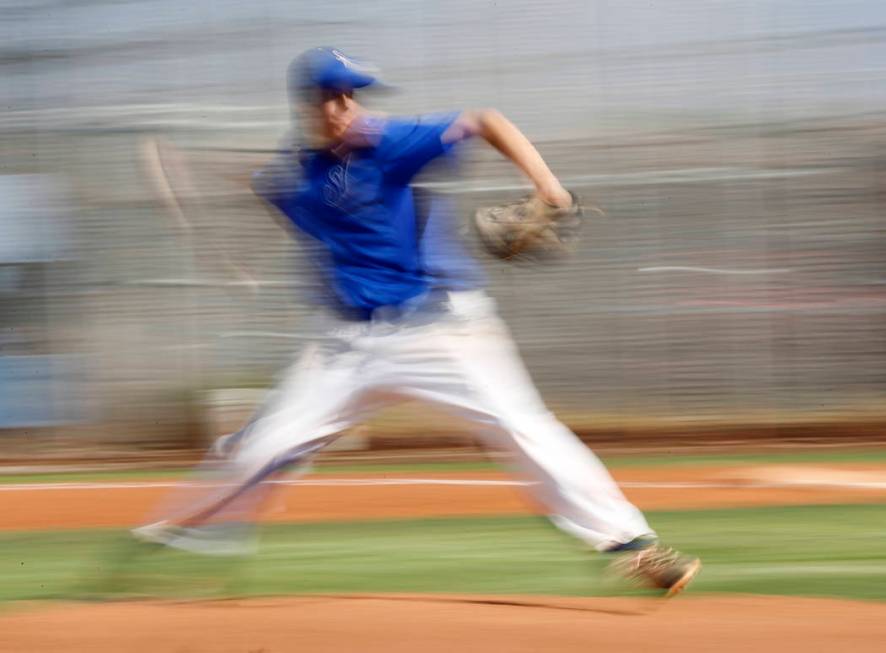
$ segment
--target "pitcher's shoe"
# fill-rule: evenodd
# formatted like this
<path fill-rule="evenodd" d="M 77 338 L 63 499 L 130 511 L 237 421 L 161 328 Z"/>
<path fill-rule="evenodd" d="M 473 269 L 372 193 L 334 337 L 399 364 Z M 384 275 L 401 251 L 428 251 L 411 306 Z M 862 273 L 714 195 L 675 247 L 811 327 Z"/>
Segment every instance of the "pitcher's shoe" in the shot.
<path fill-rule="evenodd" d="M 146 543 L 166 545 L 174 536 L 176 527 L 170 524 L 166 520 L 148 524 L 132 529 L 130 532 L 134 539 Z"/>
<path fill-rule="evenodd" d="M 670 598 L 684 589 L 697 575 L 701 568 L 701 562 L 699 558 L 682 554 L 653 540 L 636 541 L 609 550 L 619 557 L 609 566 L 614 572 L 630 580 L 649 587 L 665 590 L 665 597 Z"/>
<path fill-rule="evenodd" d="M 160 521 L 133 529 L 129 532 L 135 539 L 145 543 L 156 544 L 180 550 L 203 555 L 228 556 L 242 556 L 254 553 L 254 548 L 249 541 L 241 537 L 230 537 L 230 533 L 218 527 L 188 527 L 178 526 L 165 521 Z"/>

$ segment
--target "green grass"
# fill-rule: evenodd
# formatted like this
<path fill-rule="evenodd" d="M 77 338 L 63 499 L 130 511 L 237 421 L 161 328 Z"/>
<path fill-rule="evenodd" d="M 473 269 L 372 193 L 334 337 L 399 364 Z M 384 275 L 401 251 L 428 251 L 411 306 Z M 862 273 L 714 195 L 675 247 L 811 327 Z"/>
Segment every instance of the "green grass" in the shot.
<path fill-rule="evenodd" d="M 109 590 L 104 584 L 111 570 L 123 571 L 114 590 L 168 596 L 218 591 L 225 582 L 245 594 L 283 594 L 333 592 L 405 592 L 530 593 L 577 595 L 607 594 L 617 589 L 601 574 L 606 557 L 589 553 L 538 518 L 501 517 L 278 525 L 266 528 L 259 556 L 242 563 L 129 544 L 119 531 L 97 530 L 0 534 L 0 600 L 77 597 L 84 591 Z M 696 591 L 842 596 L 886 601 L 886 505 L 850 505 L 650 513 L 650 519 L 668 543 L 703 556 L 705 567 L 695 587 Z"/>
<path fill-rule="evenodd" d="M 183 476 L 188 472 L 183 469 L 151 469 L 129 470 L 112 470 L 98 471 L 80 471 L 10 474 L 0 475 L 0 484 L 62 483 L 87 482 L 103 482 L 153 480 L 161 478 L 178 478 Z"/>
<path fill-rule="evenodd" d="M 701 454 L 673 453 L 638 454 L 602 456 L 603 461 L 613 469 L 629 467 L 664 467 L 706 465 L 779 464 L 806 463 L 828 464 L 833 463 L 886 463 L 886 449 L 842 450 L 787 452 Z M 187 469 L 172 469 L 83 471 L 0 475 L 0 484 L 133 481 L 163 478 L 177 478 L 187 474 Z M 381 473 L 466 472 L 487 471 L 501 469 L 497 464 L 481 461 L 386 464 L 363 463 L 341 464 L 322 462 L 311 472 L 317 474 L 360 473 Z"/>

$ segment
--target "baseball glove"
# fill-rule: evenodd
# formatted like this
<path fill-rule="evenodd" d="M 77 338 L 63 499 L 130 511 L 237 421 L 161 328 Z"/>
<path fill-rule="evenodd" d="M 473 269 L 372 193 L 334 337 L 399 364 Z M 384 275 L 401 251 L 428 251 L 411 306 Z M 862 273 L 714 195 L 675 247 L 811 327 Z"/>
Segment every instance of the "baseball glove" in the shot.
<path fill-rule="evenodd" d="M 550 206 L 533 195 L 508 204 L 481 208 L 476 211 L 473 222 L 483 247 L 492 255 L 503 260 L 540 261 L 559 258 L 571 253 L 578 236 L 583 210 L 576 196 L 571 193 L 573 202 L 569 208 Z"/>

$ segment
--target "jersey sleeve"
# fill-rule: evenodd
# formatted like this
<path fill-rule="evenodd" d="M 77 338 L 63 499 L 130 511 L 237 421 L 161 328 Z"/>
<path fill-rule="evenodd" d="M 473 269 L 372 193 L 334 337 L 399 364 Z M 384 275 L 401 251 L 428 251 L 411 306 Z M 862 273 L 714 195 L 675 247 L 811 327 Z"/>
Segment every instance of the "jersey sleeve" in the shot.
<path fill-rule="evenodd" d="M 291 139 L 288 137 L 283 139 L 279 148 L 273 158 L 264 166 L 252 173 L 251 186 L 254 193 L 267 202 L 282 210 L 283 206 L 294 198 L 301 180 L 301 176 L 292 150 Z"/>
<path fill-rule="evenodd" d="M 427 164 L 437 157 L 445 154 L 458 142 L 458 138 L 443 140 L 443 136 L 461 114 L 453 111 L 453 113 L 424 115 L 416 118 L 396 119 L 389 121 L 385 129 L 380 146 L 383 150 L 383 156 L 389 174 L 398 181 L 407 182 Z"/>

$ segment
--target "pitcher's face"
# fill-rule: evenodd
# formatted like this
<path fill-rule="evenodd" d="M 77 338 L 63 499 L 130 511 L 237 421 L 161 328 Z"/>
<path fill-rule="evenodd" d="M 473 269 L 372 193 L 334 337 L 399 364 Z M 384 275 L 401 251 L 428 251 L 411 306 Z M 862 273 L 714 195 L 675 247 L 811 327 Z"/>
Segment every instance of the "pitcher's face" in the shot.
<path fill-rule="evenodd" d="M 319 91 L 315 102 L 300 102 L 299 111 L 299 117 L 306 135 L 314 147 L 325 147 L 340 141 L 359 112 L 359 104 L 348 94 L 331 91 Z"/>

